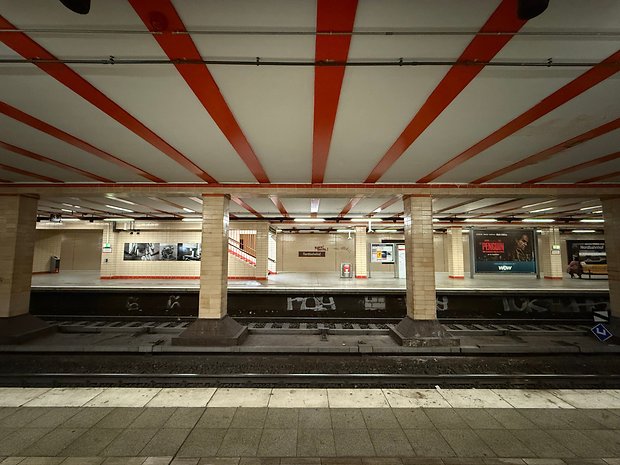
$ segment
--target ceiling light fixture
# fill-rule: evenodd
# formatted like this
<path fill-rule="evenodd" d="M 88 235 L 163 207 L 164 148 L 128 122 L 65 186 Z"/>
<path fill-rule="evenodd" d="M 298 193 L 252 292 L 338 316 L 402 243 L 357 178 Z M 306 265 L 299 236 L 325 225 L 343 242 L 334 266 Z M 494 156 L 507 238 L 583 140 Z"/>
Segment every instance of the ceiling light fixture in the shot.
<path fill-rule="evenodd" d="M 499 221 L 497 219 L 487 218 L 467 218 L 463 220 L 465 221 L 463 222 L 480 223 L 484 223 L 495 222 Z"/>
<path fill-rule="evenodd" d="M 196 213 L 196 211 L 186 207 L 183 207 L 183 211 L 190 213 Z"/>
<path fill-rule="evenodd" d="M 110 222 L 131 222 L 135 220 L 132 218 L 120 217 L 116 217 L 118 218 L 104 218 L 103 221 Z"/>
<path fill-rule="evenodd" d="M 576 229 L 571 231 L 573 233 L 595 233 L 596 231 L 592 229 Z"/>
<path fill-rule="evenodd" d="M 521 222 L 526 223 L 551 223 L 556 221 L 554 219 L 540 218 L 525 218 L 527 219 L 522 219 Z"/>
<path fill-rule="evenodd" d="M 294 221 L 297 222 L 306 222 L 310 223 L 315 222 L 325 222 L 325 219 L 323 218 L 294 218 Z"/>
<path fill-rule="evenodd" d="M 115 206 L 106 204 L 105 206 L 112 209 L 121 211 L 130 213 L 134 213 L 134 211 L 120 207 Z"/>
<path fill-rule="evenodd" d="M 525 209 L 537 206 L 546 204 L 551 203 L 555 201 L 555 199 L 551 200 L 549 200 L 535 203 L 522 206 L 521 208 Z"/>
<path fill-rule="evenodd" d="M 587 223 L 604 223 L 605 220 L 603 219 L 581 219 L 580 222 Z"/>
<path fill-rule="evenodd" d="M 353 218 L 349 220 L 352 222 L 364 222 L 362 223 L 371 222 L 380 222 L 384 221 L 382 219 L 368 218 Z"/>
<path fill-rule="evenodd" d="M 196 217 L 186 217 L 181 219 L 182 222 L 201 222 L 202 220 L 202 218 Z"/>
<path fill-rule="evenodd" d="M 580 208 L 580 211 L 584 211 L 589 210 L 602 208 L 602 205 L 595 205 L 597 206 L 593 206 Z"/>
<path fill-rule="evenodd" d="M 132 205 L 136 205 L 136 204 L 130 201 L 120 198 L 118 198 L 112 195 L 107 195 L 106 197 L 109 199 L 117 201 L 125 204 Z"/>
<path fill-rule="evenodd" d="M 530 211 L 529 213 L 538 213 L 552 210 L 555 208 L 553 207 L 546 207 L 548 208 L 544 208 Z"/>

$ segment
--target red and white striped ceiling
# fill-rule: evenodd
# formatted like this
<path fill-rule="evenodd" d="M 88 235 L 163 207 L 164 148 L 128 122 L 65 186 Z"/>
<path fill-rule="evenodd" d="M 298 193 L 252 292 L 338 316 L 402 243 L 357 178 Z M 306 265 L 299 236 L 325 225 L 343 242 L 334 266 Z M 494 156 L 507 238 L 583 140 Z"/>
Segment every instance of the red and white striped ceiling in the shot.
<path fill-rule="evenodd" d="M 156 0 L 93 0 L 89 15 L 77 15 L 55 0 L 0 1 L 0 184 L 142 183 L 519 183 L 620 183 L 620 1 L 551 0 L 546 12 L 529 21 L 517 19 L 517 0 Z M 323 199 L 233 198 L 233 212 L 240 216 L 286 217 L 292 215 L 395 215 L 403 208 L 399 197 L 365 198 L 362 191 L 357 199 Z M 446 213 L 497 214 L 510 209 L 509 199 L 496 199 L 487 205 L 464 204 L 465 199 L 442 199 L 433 207 Z M 182 216 L 185 208 L 201 210 L 195 200 L 162 196 L 140 199 L 147 214 Z M 89 197 L 87 192 L 77 198 L 43 198 L 41 210 L 93 201 L 92 208 L 108 213 L 109 198 Z M 573 199 L 575 212 L 595 199 Z"/>

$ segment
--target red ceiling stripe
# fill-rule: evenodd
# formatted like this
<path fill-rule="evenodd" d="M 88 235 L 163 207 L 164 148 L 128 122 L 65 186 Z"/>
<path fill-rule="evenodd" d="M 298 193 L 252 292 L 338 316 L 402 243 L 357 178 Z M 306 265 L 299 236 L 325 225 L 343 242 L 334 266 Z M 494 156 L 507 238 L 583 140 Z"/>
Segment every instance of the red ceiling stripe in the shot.
<path fill-rule="evenodd" d="M 619 178 L 620 176 L 620 171 L 615 171 L 617 172 L 614 172 L 590 178 L 580 181 L 578 181 L 578 184 L 593 183 L 610 179 Z"/>
<path fill-rule="evenodd" d="M 612 131 L 616 129 L 620 128 L 620 118 L 579 135 L 554 146 L 532 155 L 518 162 L 472 181 L 473 185 L 489 181 L 503 175 L 521 168 L 549 159 L 554 155 Z M 530 181 L 533 182 L 541 182 L 539 181 Z"/>
<path fill-rule="evenodd" d="M 352 198 L 351 198 L 348 203 L 344 206 L 342 210 L 339 214 L 340 215 L 337 216 L 341 218 L 347 215 L 350 211 L 350 210 L 356 206 L 363 197 L 361 196 L 357 196 Z"/>
<path fill-rule="evenodd" d="M 594 166 L 612 161 L 620 158 L 620 152 L 617 152 L 601 157 L 576 165 L 530 180 L 525 182 L 528 184 L 532 184 L 542 182 L 552 178 L 578 171 Z"/>
<path fill-rule="evenodd" d="M 175 63 L 176 68 L 217 125 L 255 177 L 261 183 L 270 183 L 269 179 L 253 149 L 245 136 L 207 67 L 193 64 Z M 167 56 L 172 60 L 201 60 L 202 58 L 191 37 L 187 32 L 185 27 L 175 8 L 169 0 L 128 0 L 148 29 L 153 32 L 158 32 L 154 37 Z"/>
<path fill-rule="evenodd" d="M 401 198 L 399 197 L 395 197 L 387 201 L 380 206 L 378 207 L 369 214 L 369 216 L 373 216 L 376 214 L 375 211 L 378 210 L 380 211 L 376 213 L 379 213 L 395 203 Z"/>
<path fill-rule="evenodd" d="M 104 151 L 99 149 L 84 141 L 65 132 L 15 108 L 0 100 L 0 112 L 31 127 L 74 146 L 100 158 L 129 170 L 145 178 L 158 183 L 164 183 L 164 180 L 118 158 Z"/>
<path fill-rule="evenodd" d="M 428 183 L 472 158 L 533 122 L 615 74 L 620 68 L 620 51 L 617 52 L 541 101 L 537 104 L 465 151 L 450 160 L 432 172 L 416 181 L 422 183 Z"/>
<path fill-rule="evenodd" d="M 0 147 L 12 152 L 35 160 L 53 165 L 74 172 L 78 174 L 101 182 L 108 183 L 114 182 L 112 180 L 105 178 L 64 163 L 24 149 L 7 143 L 0 140 Z"/>
<path fill-rule="evenodd" d="M 0 169 L 8 171 L 35 178 L 40 179 L 47 182 L 56 183 L 63 183 L 63 181 L 53 178 L 38 174 L 0 163 Z"/>
<path fill-rule="evenodd" d="M 284 217 L 288 218 L 289 214 L 284 205 L 282 201 L 276 196 L 269 196 L 270 199 Z"/>
<path fill-rule="evenodd" d="M 232 201 L 254 215 L 258 218 L 263 218 L 263 216 L 248 204 L 237 196 L 231 195 L 230 197 L 231 201 Z"/>
<path fill-rule="evenodd" d="M 345 66 L 315 66 L 314 98 L 313 154 L 312 163 L 312 183 L 323 183 L 340 95 L 345 71 Z M 340 62 L 346 62 L 348 55 L 351 37 L 350 33 L 353 29 L 358 0 L 318 0 L 317 7 L 317 32 L 340 32 L 345 34 L 331 36 L 327 35 L 316 35 L 315 60 L 319 62 L 335 61 Z"/>
<path fill-rule="evenodd" d="M 383 176 L 413 143 L 450 104 L 461 92 L 484 68 L 484 64 L 463 66 L 457 64 L 451 68 L 413 118 L 409 124 L 368 176 L 365 182 L 370 183 L 375 183 Z M 476 35 L 458 59 L 458 63 L 488 62 L 512 39 L 512 34 L 495 36 L 483 35 Z M 498 32 L 517 33 L 526 22 L 517 18 L 517 0 L 503 0 L 481 29 L 480 33 Z"/>
<path fill-rule="evenodd" d="M 21 32 L 0 32 L 0 40 L 6 45 L 27 59 L 34 60 L 38 59 L 49 60 L 53 62 L 34 62 L 36 66 L 124 126 L 171 158 L 197 176 L 207 182 L 216 183 L 215 179 L 208 174 L 151 130 L 70 68 L 65 64 L 58 62 L 54 62 L 57 58 L 25 34 Z M 0 29 L 9 29 L 17 31 L 15 27 L 0 15 Z"/>

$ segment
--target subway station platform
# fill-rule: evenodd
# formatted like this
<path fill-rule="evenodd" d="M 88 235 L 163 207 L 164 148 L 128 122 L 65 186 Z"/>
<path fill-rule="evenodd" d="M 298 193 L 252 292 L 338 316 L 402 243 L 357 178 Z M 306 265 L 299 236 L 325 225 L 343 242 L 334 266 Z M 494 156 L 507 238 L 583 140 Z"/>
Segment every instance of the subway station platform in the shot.
<path fill-rule="evenodd" d="M 0 388 L 0 465 L 401 465 L 620 465 L 620 390 L 554 390 L 442 389 L 438 386 L 434 389 L 357 389 L 131 388 Z"/>

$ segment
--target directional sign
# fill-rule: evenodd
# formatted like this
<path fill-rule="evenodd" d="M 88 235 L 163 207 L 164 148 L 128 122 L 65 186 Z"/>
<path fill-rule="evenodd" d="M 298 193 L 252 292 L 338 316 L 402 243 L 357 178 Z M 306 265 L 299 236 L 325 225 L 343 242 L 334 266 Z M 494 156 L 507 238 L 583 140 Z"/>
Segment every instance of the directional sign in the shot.
<path fill-rule="evenodd" d="M 592 328 L 591 330 L 598 339 L 602 342 L 606 341 L 607 340 L 613 336 L 611 332 L 601 323 Z"/>

